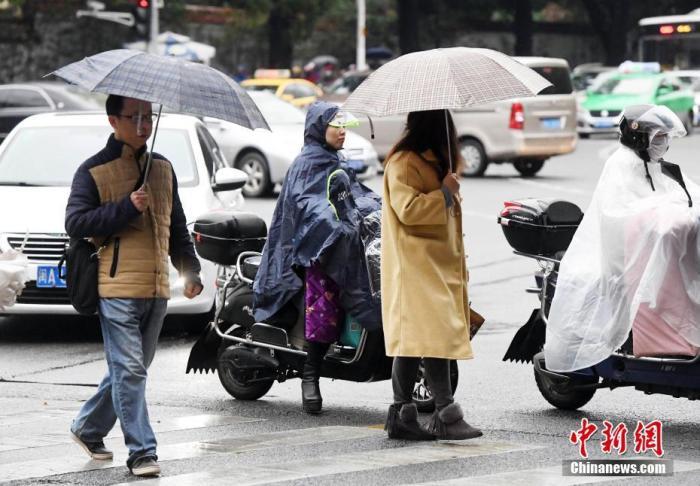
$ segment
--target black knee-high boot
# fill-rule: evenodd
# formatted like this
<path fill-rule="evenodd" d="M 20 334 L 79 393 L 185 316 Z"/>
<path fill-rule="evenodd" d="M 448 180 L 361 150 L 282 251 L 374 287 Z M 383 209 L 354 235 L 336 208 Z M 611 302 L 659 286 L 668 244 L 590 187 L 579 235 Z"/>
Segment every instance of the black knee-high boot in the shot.
<path fill-rule="evenodd" d="M 307 355 L 302 374 L 302 403 L 304 412 L 312 414 L 320 413 L 322 406 L 322 398 L 319 385 L 319 380 L 323 359 L 329 347 L 328 343 L 307 342 Z"/>

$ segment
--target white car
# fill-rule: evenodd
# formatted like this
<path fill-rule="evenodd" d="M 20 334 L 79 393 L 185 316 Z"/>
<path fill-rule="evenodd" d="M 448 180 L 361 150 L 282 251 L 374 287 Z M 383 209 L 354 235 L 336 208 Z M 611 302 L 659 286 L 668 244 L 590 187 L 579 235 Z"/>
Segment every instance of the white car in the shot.
<path fill-rule="evenodd" d="M 211 118 L 205 118 L 205 122 L 219 145 L 228 163 L 246 172 L 249 179 L 243 189 L 243 194 L 247 197 L 258 197 L 269 195 L 277 184 L 282 183 L 289 167 L 304 145 L 305 113 L 299 109 L 269 93 L 263 92 L 249 92 L 270 126 L 272 131 L 262 129 L 250 130 L 235 124 Z M 375 176 L 380 165 L 377 154 L 370 142 L 358 134 L 348 131 L 346 135 L 344 154 L 360 179 Z"/>
<path fill-rule="evenodd" d="M 65 282 L 58 278 L 57 265 L 68 240 L 64 226 L 65 210 L 74 173 L 81 163 L 104 147 L 112 130 L 104 113 L 84 113 L 47 113 L 26 118 L 12 130 L 0 148 L 0 252 L 13 248 L 22 250 L 29 259 L 31 279 L 14 306 L 5 308 L 0 314 L 76 314 L 68 299 Z M 188 223 L 201 214 L 213 209 L 239 207 L 244 203 L 241 189 L 247 178 L 244 173 L 226 166 L 217 146 L 204 124 L 195 117 L 165 113 L 161 118 L 154 150 L 171 160 L 178 179 L 179 194 Z M 213 308 L 215 294 L 216 267 L 213 263 L 201 259 L 204 290 L 201 295 L 191 300 L 182 295 L 183 283 L 173 266 L 170 270 L 171 298 L 168 305 L 168 314 L 206 314 Z"/>

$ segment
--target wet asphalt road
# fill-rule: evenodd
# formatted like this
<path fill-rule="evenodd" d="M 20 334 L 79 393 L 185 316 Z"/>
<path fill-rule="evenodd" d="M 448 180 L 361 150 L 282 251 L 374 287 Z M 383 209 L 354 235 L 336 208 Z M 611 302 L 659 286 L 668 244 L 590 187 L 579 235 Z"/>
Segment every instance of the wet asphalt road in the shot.
<path fill-rule="evenodd" d="M 511 166 L 491 166 L 483 179 L 462 179 L 465 236 L 470 268 L 470 297 L 475 308 L 489 319 L 473 342 L 476 359 L 460 363 L 460 382 L 456 394 L 469 422 L 484 429 L 485 437 L 462 444 L 442 443 L 428 446 L 387 440 L 381 429 L 391 394 L 389 381 L 367 384 L 322 380 L 325 413 L 317 417 L 304 416 L 300 410 L 298 380 L 275 385 L 267 396 L 256 402 L 239 402 L 228 396 L 214 375 L 184 375 L 185 364 L 194 338 L 187 335 L 177 320 L 168 320 L 150 373 L 148 398 L 159 441 L 163 477 L 152 484 L 394 484 L 583 484 L 580 480 L 619 484 L 700 484 L 700 448 L 698 403 L 664 396 L 648 396 L 630 389 L 600 390 L 589 404 L 577 412 L 564 412 L 551 408 L 538 393 L 529 366 L 500 361 L 516 329 L 526 321 L 537 301 L 522 290 L 531 285 L 536 263 L 513 255 L 495 220 L 504 200 L 528 196 L 563 197 L 586 207 L 605 159 L 616 146 L 612 138 L 581 140 L 575 153 L 550 160 L 536 179 L 521 179 Z M 113 484 L 132 480 L 123 466 L 124 447 L 117 429 L 106 442 L 120 455 L 109 468 L 97 469 L 65 435 L 72 416 L 93 391 L 105 370 L 98 325 L 95 320 L 45 317 L 0 318 L 0 480 L 16 479 L 18 484 Z M 634 428 L 637 422 L 663 421 L 665 458 L 673 460 L 678 472 L 674 477 L 655 479 L 574 478 L 561 477 L 561 460 L 578 458 L 577 447 L 567 439 L 584 417 L 601 427 L 604 420 Z M 700 182 L 699 135 L 675 143 L 666 159 L 680 163 L 690 178 Z M 275 199 L 246 200 L 247 208 L 270 220 Z M 599 437 L 588 442 L 592 457 L 602 457 Z M 382 190 L 379 176 L 367 183 L 376 190 Z M 642 458 L 628 452 L 625 458 Z"/>

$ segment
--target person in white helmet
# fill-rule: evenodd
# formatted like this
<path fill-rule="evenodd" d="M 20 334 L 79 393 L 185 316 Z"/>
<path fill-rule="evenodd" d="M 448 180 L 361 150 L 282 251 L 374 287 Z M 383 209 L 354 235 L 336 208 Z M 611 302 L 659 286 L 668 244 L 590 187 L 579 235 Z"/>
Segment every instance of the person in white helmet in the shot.
<path fill-rule="evenodd" d="M 643 321 L 656 326 L 670 326 L 670 333 L 686 346 L 681 349 L 691 355 L 700 345 L 700 251 L 698 237 L 700 222 L 700 187 L 688 179 L 677 165 L 664 160 L 671 138 L 686 136 L 682 121 L 665 106 L 635 105 L 625 108 L 620 121 L 620 146 L 607 161 L 594 192 L 591 203 L 560 265 L 556 291 L 550 311 L 544 349 L 547 369 L 561 372 L 578 370 L 600 363 L 627 341 L 633 327 Z M 634 339 L 634 354 L 643 355 L 650 351 L 637 346 L 644 341 Z"/>

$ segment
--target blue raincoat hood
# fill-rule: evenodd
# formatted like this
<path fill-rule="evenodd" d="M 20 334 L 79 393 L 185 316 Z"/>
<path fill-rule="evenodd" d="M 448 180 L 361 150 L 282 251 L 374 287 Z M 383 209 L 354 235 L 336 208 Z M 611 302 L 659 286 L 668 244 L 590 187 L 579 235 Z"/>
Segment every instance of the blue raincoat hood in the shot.
<path fill-rule="evenodd" d="M 329 123 L 335 116 L 339 110 L 339 106 L 320 101 L 312 104 L 309 108 L 306 116 L 304 136 L 304 145 L 307 146 L 319 145 L 325 148 L 329 151 L 334 152 L 335 150 L 327 146 L 325 139 L 325 133 Z"/>
<path fill-rule="evenodd" d="M 324 272 L 336 282 L 341 290 L 340 301 L 345 311 L 353 316 L 364 328 L 377 329 L 381 324 L 381 311 L 379 303 L 372 300 L 362 244 L 359 232 L 362 218 L 381 207 L 381 198 L 356 180 L 354 172 L 346 167 L 337 150 L 328 147 L 325 141 L 325 133 L 328 125 L 339 109 L 336 105 L 316 101 L 307 111 L 303 148 L 288 170 L 273 216 L 268 237 L 254 284 L 255 319 L 262 322 L 274 315 L 288 302 L 303 291 L 303 273 L 296 272 L 319 261 Z"/>

